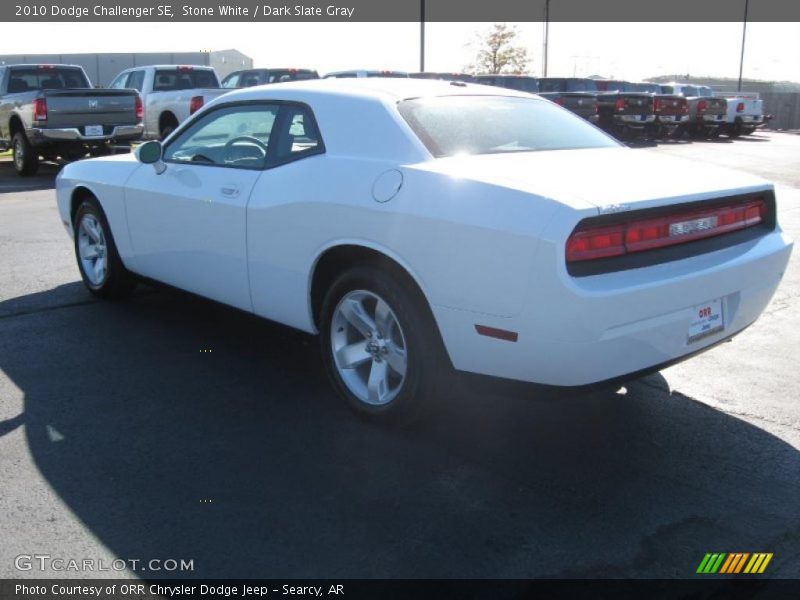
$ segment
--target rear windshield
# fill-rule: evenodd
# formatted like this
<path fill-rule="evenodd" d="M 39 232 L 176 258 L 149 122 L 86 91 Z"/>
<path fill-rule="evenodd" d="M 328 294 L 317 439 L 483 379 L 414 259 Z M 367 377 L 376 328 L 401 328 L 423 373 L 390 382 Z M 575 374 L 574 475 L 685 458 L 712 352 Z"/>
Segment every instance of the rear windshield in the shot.
<path fill-rule="evenodd" d="M 618 143 L 579 117 L 551 103 L 533 97 L 523 98 L 496 96 L 472 96 L 464 95 L 414 99 L 400 102 L 398 107 L 401 114 L 421 141 L 436 158 L 464 154 L 483 154 L 605 147 L 617 147 Z"/>
<path fill-rule="evenodd" d="M 170 91 L 201 88 L 219 88 L 219 84 L 215 75 L 212 71 L 206 69 L 176 68 L 174 69 L 158 69 L 155 73 L 155 79 L 153 87 L 153 91 Z"/>
<path fill-rule="evenodd" d="M 652 93 L 656 93 L 656 94 L 660 93 L 660 86 L 656 84 L 648 83 L 639 83 L 637 84 L 632 84 L 635 91 L 641 92 Z"/>
<path fill-rule="evenodd" d="M 594 92 L 598 91 L 596 83 L 592 80 L 556 78 L 538 79 L 539 89 L 542 92 L 572 92 L 585 91 Z"/>
<path fill-rule="evenodd" d="M 66 89 L 79 89 L 91 87 L 81 69 L 72 67 L 33 67 L 27 68 L 15 68 L 10 71 L 8 87 L 8 93 L 18 93 L 33 90 Z"/>
<path fill-rule="evenodd" d="M 602 90 L 607 91 L 632 92 L 637 91 L 635 85 L 628 82 L 616 80 L 603 81 L 599 86 Z"/>
<path fill-rule="evenodd" d="M 539 90 L 539 86 L 537 80 L 531 77 L 505 77 L 501 78 L 498 78 L 497 84 L 507 88 L 530 93 L 537 93 Z"/>

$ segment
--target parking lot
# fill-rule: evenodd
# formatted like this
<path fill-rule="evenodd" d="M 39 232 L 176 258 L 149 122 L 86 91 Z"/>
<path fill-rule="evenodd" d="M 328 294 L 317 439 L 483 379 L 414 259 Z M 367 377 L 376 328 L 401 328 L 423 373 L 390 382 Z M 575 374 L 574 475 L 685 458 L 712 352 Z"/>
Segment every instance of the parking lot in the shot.
<path fill-rule="evenodd" d="M 137 571 L 89 573 L 94 576 L 291 577 L 471 577 L 691 577 L 706 552 L 774 552 L 767 576 L 800 578 L 800 252 L 795 251 L 781 287 L 762 319 L 734 340 L 692 360 L 618 389 L 576 397 L 544 397 L 463 387 L 447 405 L 418 427 L 396 431 L 364 425 L 334 396 L 324 376 L 315 338 L 176 291 L 141 287 L 129 302 L 96 302 L 81 285 L 71 246 L 58 217 L 52 188 L 57 166 L 45 165 L 35 179 L 18 178 L 7 160 L 0 168 L 0 577 L 85 576 L 82 572 L 18 571 L 15 556 L 39 554 L 78 560 L 193 560 L 192 572 Z M 776 181 L 780 224 L 795 239 L 800 238 L 800 134 L 763 132 L 740 139 L 643 145 L 634 151 L 666 153 L 752 172 Z"/>

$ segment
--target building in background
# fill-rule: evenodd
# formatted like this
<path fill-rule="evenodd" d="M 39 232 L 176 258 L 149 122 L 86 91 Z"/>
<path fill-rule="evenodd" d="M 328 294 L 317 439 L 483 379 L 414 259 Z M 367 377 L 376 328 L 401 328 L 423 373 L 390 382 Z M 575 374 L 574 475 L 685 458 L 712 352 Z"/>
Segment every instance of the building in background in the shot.
<path fill-rule="evenodd" d="M 130 67 L 158 64 L 204 65 L 213 67 L 221 80 L 230 73 L 237 70 L 253 68 L 253 59 L 234 49 L 215 51 L 189 52 L 107 53 L 59 54 L 0 55 L 0 64 L 74 64 L 82 66 L 95 86 L 106 87 L 118 73 Z"/>

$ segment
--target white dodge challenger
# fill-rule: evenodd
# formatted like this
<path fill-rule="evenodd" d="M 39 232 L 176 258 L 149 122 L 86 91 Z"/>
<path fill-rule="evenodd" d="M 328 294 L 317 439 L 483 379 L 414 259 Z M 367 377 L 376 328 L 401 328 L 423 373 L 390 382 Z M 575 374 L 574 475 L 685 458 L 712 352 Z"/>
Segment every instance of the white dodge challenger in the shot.
<path fill-rule="evenodd" d="M 158 281 L 320 336 L 325 364 L 336 389 L 359 413 L 392 419 L 423 406 L 445 370 L 451 369 L 552 386 L 579 386 L 634 376 L 687 357 L 736 334 L 758 319 L 781 281 L 793 244 L 777 225 L 774 186 L 752 176 L 626 148 L 587 122 L 549 101 L 510 90 L 454 82 L 390 79 L 302 81 L 245 89 L 220 96 L 189 119 L 164 142 L 146 142 L 135 153 L 82 161 L 65 166 L 56 182 L 60 216 L 71 237 L 83 281 L 92 293 L 107 298 L 129 293 L 138 278 Z"/>

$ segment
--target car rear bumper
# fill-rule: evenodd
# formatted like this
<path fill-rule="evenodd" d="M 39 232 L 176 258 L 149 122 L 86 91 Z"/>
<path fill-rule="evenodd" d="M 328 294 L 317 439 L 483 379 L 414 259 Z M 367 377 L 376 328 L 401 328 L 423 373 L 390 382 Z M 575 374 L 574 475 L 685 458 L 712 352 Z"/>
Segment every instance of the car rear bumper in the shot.
<path fill-rule="evenodd" d="M 52 142 L 82 142 L 87 143 L 111 141 L 131 141 L 141 138 L 143 131 L 143 124 L 135 125 L 122 125 L 113 127 L 110 133 L 99 136 L 88 136 L 83 134 L 79 128 L 33 128 L 26 131 L 28 138 L 34 145 Z"/>
<path fill-rule="evenodd" d="M 644 126 L 652 123 L 656 120 L 656 116 L 653 114 L 647 114 L 643 115 L 639 114 L 633 115 L 614 115 L 613 118 L 619 124 L 630 126 Z"/>
<path fill-rule="evenodd" d="M 755 321 L 767 306 L 782 277 L 791 252 L 792 241 L 778 230 L 757 239 L 705 254 L 649 267 L 585 277 L 570 277 L 563 268 L 548 276 L 563 249 L 548 246 L 538 253 L 536 284 L 526 308 L 516 317 L 503 318 L 434 306 L 434 313 L 453 364 L 459 370 L 520 381 L 556 386 L 585 386 L 647 370 L 664 363 L 676 362 L 733 336 Z M 724 329 L 695 341 L 689 341 L 689 328 L 698 306 L 716 299 L 721 300 Z M 516 342 L 477 334 L 475 324 L 517 333 Z"/>

